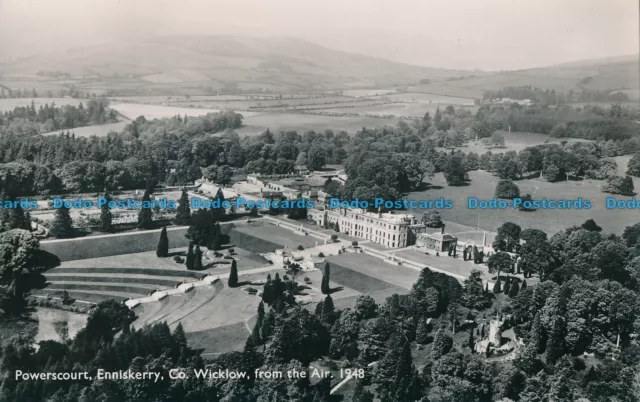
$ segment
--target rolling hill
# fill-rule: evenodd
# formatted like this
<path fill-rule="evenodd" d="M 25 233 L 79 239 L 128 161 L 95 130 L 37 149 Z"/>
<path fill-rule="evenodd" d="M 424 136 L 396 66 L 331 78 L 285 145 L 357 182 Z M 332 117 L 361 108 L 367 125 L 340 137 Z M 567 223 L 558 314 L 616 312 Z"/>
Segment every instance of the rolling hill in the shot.
<path fill-rule="evenodd" d="M 408 87 L 412 91 L 467 98 L 481 98 L 484 91 L 523 85 L 564 92 L 588 89 L 607 91 L 621 90 L 636 100 L 639 86 L 638 55 L 580 61 L 552 66 L 513 71 L 488 72 L 453 70 L 417 66 L 329 49 L 304 40 L 284 37 L 202 36 L 166 36 L 118 43 L 110 43 L 27 58 L 0 65 L 0 85 L 8 88 L 47 89 L 72 85 L 87 92 L 127 95 L 204 95 L 220 93 L 251 92 L 282 93 L 308 91 L 316 92 L 365 88 L 389 88 Z M 66 76 L 54 76 L 47 72 L 63 72 Z M 429 84 L 416 85 L 423 79 L 429 79 Z"/>
<path fill-rule="evenodd" d="M 475 98 L 482 97 L 484 90 L 496 90 L 510 86 L 517 87 L 526 85 L 543 89 L 555 90 L 561 92 L 578 91 L 582 90 L 621 91 L 628 94 L 631 99 L 638 99 L 638 90 L 640 86 L 639 72 L 640 68 L 638 55 L 610 58 L 585 60 L 545 67 L 511 71 L 505 71 L 453 80 L 446 82 L 438 82 L 412 87 L 414 91 Z"/>
<path fill-rule="evenodd" d="M 139 93 L 164 92 L 170 94 L 173 89 L 218 89 L 235 85 L 243 89 L 258 88 L 275 91 L 324 90 L 393 86 L 413 84 L 424 78 L 442 79 L 452 76 L 468 75 L 468 72 L 415 66 L 332 50 L 300 39 L 284 38 L 260 38 L 221 36 L 171 36 L 114 44 L 108 44 L 43 55 L 0 65 L 1 80 L 14 79 L 44 81 L 49 77 L 42 77 L 41 71 L 57 71 L 70 74 L 63 82 L 88 90 L 106 88 L 118 90 L 134 89 Z"/>

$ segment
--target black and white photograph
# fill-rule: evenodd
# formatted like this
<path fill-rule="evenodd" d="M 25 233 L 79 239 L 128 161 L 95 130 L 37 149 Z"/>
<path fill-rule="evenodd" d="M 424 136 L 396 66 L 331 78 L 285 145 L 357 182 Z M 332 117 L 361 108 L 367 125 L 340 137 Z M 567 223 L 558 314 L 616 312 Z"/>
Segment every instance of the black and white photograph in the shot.
<path fill-rule="evenodd" d="M 640 0 L 0 0 L 0 402 L 640 402 Z"/>

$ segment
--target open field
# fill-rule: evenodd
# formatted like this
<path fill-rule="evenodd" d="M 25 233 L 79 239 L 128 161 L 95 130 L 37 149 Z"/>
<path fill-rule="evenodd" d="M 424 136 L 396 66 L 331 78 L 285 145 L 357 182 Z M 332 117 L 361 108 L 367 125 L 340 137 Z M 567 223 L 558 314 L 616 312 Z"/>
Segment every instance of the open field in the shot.
<path fill-rule="evenodd" d="M 13 90 L 23 90 L 25 89 L 30 92 L 35 89 L 38 93 L 39 96 L 46 96 L 48 91 L 55 93 L 58 91 L 67 89 L 65 82 L 56 81 L 50 78 L 35 76 L 31 79 L 19 79 L 25 77 L 17 77 L 18 79 L 12 80 L 7 80 L 8 76 L 3 75 L 2 80 L 0 82 L 0 87 L 2 87 Z"/>
<path fill-rule="evenodd" d="M 479 224 L 481 228 L 494 231 L 505 222 L 515 222 L 523 228 L 534 228 L 543 230 L 551 235 L 569 226 L 581 224 L 592 217 L 605 231 L 620 234 L 625 227 L 637 222 L 639 216 L 636 210 L 606 210 L 606 198 L 611 195 L 601 192 L 603 181 L 589 180 L 551 183 L 538 179 L 530 179 L 517 181 L 521 194 L 531 193 L 534 199 L 548 199 L 563 200 L 580 198 L 591 201 L 591 209 L 569 209 L 565 210 L 545 209 L 529 212 L 525 212 L 510 208 L 504 210 L 494 209 L 467 209 L 468 197 L 475 197 L 479 199 L 493 199 L 496 184 L 500 180 L 490 173 L 482 171 L 468 172 L 471 180 L 469 186 L 448 187 L 442 173 L 436 174 L 430 184 L 435 187 L 425 191 L 411 193 L 408 198 L 417 200 L 424 199 L 438 199 L 442 197 L 453 200 L 453 209 L 440 211 L 444 220 L 475 227 Z M 640 189 L 640 178 L 633 178 L 635 187 Z M 615 196 L 619 199 L 628 200 L 633 197 Z M 411 210 L 415 213 L 422 213 L 418 210 Z"/>
<path fill-rule="evenodd" d="M 408 88 L 409 91 L 444 96 L 458 97 L 476 99 L 482 99 L 485 90 L 480 89 L 463 87 L 452 85 L 448 82 L 440 83 L 438 82 L 429 84 L 413 86 Z"/>
<path fill-rule="evenodd" d="M 86 105 L 87 99 L 61 98 L 22 98 L 18 99 L 0 99 L 0 112 L 12 110 L 17 107 L 25 107 L 31 105 L 32 101 L 37 109 L 46 104 L 50 105 L 54 102 L 57 107 L 68 105 L 72 105 L 76 106 L 82 103 Z"/>
<path fill-rule="evenodd" d="M 79 330 L 83 328 L 86 324 L 88 316 L 85 314 L 81 314 L 62 310 L 38 307 L 36 310 L 36 314 L 38 321 L 38 332 L 34 339 L 35 342 L 49 340 L 53 340 L 59 342 L 65 342 L 67 339 L 73 339 Z M 68 338 L 64 339 L 59 328 L 62 326 L 65 327 Z"/>
<path fill-rule="evenodd" d="M 343 130 L 352 133 L 364 127 L 370 127 L 395 126 L 398 121 L 391 119 L 362 116 L 327 116 L 297 113 L 256 113 L 255 115 L 245 116 L 242 127 L 236 131 L 241 135 L 255 136 L 260 134 L 268 128 L 273 132 L 295 130 L 301 133 L 312 130 L 318 132 L 322 132 L 327 129 L 331 129 L 335 132 Z M 340 113 L 348 113 L 348 109 L 344 109 Z"/>
<path fill-rule="evenodd" d="M 148 120 L 159 118 L 172 117 L 178 115 L 197 116 L 204 115 L 208 113 L 215 113 L 219 111 L 219 109 L 206 109 L 192 108 L 157 105 L 151 105 L 131 103 L 119 103 L 113 102 L 110 106 L 111 108 L 116 110 L 123 115 L 133 120 L 140 116 L 144 116 Z"/>
<path fill-rule="evenodd" d="M 385 89 L 379 88 L 381 89 L 362 89 L 348 90 L 343 92 L 344 96 L 362 97 L 368 97 L 380 95 L 392 94 L 396 92 L 396 89 L 390 88 Z"/>
<path fill-rule="evenodd" d="M 357 113 L 363 115 L 389 116 L 404 117 L 422 117 L 428 111 L 432 116 L 440 106 L 441 111 L 447 104 L 430 103 L 415 103 L 391 103 L 379 105 L 373 105 L 359 106 L 341 109 L 341 108 L 331 109 L 333 108 L 321 109 L 324 112 L 339 113 L 343 112 L 350 113 Z M 468 109 L 473 113 L 477 112 L 477 107 L 473 106 L 464 107 Z"/>
<path fill-rule="evenodd" d="M 458 97 L 416 92 L 407 92 L 405 93 L 389 94 L 381 96 L 371 97 L 374 99 L 387 99 L 394 101 L 414 102 L 430 104 L 451 105 L 473 105 L 475 99 L 464 97 Z"/>
<path fill-rule="evenodd" d="M 504 136 L 505 142 L 505 148 L 486 148 L 480 140 L 477 142 L 472 141 L 459 148 L 464 153 L 474 152 L 480 155 L 489 151 L 493 153 L 503 153 L 511 150 L 518 152 L 525 148 L 546 143 L 560 143 L 564 141 L 569 142 L 587 142 L 590 140 L 571 138 L 555 138 L 545 134 L 525 132 L 500 132 Z"/>

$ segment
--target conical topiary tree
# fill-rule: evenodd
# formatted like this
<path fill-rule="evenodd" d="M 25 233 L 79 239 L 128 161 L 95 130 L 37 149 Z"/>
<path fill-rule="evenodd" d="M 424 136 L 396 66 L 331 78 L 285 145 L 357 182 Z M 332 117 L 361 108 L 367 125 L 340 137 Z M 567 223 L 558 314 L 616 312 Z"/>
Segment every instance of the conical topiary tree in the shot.
<path fill-rule="evenodd" d="M 519 286 L 517 281 L 513 281 L 513 284 L 511 284 L 510 289 L 508 295 L 512 298 L 517 296 L 519 292 Z"/>
<path fill-rule="evenodd" d="M 195 259 L 193 243 L 190 243 L 188 249 L 186 257 L 186 267 L 189 271 L 194 269 L 194 261 Z"/>
<path fill-rule="evenodd" d="M 73 231 L 73 222 L 70 213 L 69 209 L 63 206 L 55 211 L 54 218 L 51 229 L 52 233 L 57 237 L 67 237 L 71 235 Z"/>
<path fill-rule="evenodd" d="M 138 214 L 138 228 L 143 229 L 150 229 L 153 224 L 152 209 L 149 207 L 150 203 L 150 194 L 147 192 L 145 192 L 142 199 L 143 204 Z M 147 204 L 147 207 L 143 206 Z"/>
<path fill-rule="evenodd" d="M 199 246 L 200 245 L 196 245 L 194 255 L 194 270 L 198 270 L 199 271 L 203 269 L 202 256 L 202 252 Z"/>
<path fill-rule="evenodd" d="M 494 285 L 493 289 L 493 293 L 499 293 L 502 291 L 502 287 L 500 278 L 499 277 Z"/>
<path fill-rule="evenodd" d="M 228 280 L 228 286 L 231 287 L 237 287 L 238 285 L 238 277 L 237 264 L 235 259 L 233 259 L 231 264 L 230 273 Z"/>
<path fill-rule="evenodd" d="M 109 196 L 106 193 L 104 196 L 106 202 L 101 206 L 100 223 L 100 230 L 104 232 L 112 232 L 113 229 L 112 224 L 112 214 L 108 204 L 110 200 Z"/>
<path fill-rule="evenodd" d="M 176 216 L 175 220 L 178 225 L 188 225 L 191 217 L 191 212 L 188 194 L 183 188 L 181 196 L 179 200 L 177 209 L 176 210 Z"/>
<path fill-rule="evenodd" d="M 511 286 L 511 281 L 509 276 L 507 276 L 502 290 L 505 295 L 509 295 L 510 290 Z"/>
<path fill-rule="evenodd" d="M 157 245 L 156 252 L 157 257 L 161 258 L 165 258 L 168 257 L 169 251 L 169 245 L 166 227 L 163 227 L 162 231 L 161 231 L 159 240 Z"/>
<path fill-rule="evenodd" d="M 326 295 L 330 294 L 331 291 L 328 278 L 325 276 L 322 277 L 321 286 L 321 292 Z"/>

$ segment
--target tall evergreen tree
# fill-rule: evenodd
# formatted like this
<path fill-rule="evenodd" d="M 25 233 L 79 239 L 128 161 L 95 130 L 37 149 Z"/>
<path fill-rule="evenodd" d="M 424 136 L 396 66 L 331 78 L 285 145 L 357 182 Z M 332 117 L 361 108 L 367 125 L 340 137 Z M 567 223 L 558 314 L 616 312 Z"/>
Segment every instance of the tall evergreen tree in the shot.
<path fill-rule="evenodd" d="M 506 295 L 508 295 L 510 291 L 511 287 L 511 279 L 508 275 L 505 279 L 505 280 L 503 288 L 503 293 Z"/>
<path fill-rule="evenodd" d="M 335 317 L 335 309 L 333 301 L 330 295 L 327 295 L 324 299 L 322 305 L 322 321 L 328 324 L 333 324 Z"/>
<path fill-rule="evenodd" d="M 561 317 L 556 317 L 552 325 L 551 331 L 548 336 L 546 351 L 546 360 L 548 364 L 553 364 L 563 355 L 564 343 L 564 319 Z"/>
<path fill-rule="evenodd" d="M 200 271 L 204 269 L 203 267 L 202 256 L 203 254 L 201 250 L 199 245 L 196 245 L 194 255 L 194 268 L 192 269 Z"/>
<path fill-rule="evenodd" d="M 502 291 L 501 280 L 499 276 L 494 285 L 493 289 L 493 293 L 495 293 L 496 294 L 501 292 Z"/>
<path fill-rule="evenodd" d="M 264 342 L 268 341 L 273 333 L 276 324 L 274 312 L 270 311 L 270 312 L 266 313 L 265 317 L 262 323 L 261 330 L 261 337 Z"/>
<path fill-rule="evenodd" d="M 71 236 L 73 232 L 73 223 L 72 219 L 70 215 L 70 210 L 64 206 L 59 207 L 61 208 L 56 209 L 53 222 L 51 228 L 52 234 L 59 238 Z"/>
<path fill-rule="evenodd" d="M 167 234 L 166 225 L 162 230 L 160 234 L 160 236 L 156 249 L 156 253 L 157 257 L 164 258 L 168 257 L 169 251 L 169 243 Z"/>
<path fill-rule="evenodd" d="M 270 273 L 267 276 L 266 282 L 263 288 L 262 301 L 266 304 L 270 306 L 272 303 L 274 299 L 273 284 Z"/>
<path fill-rule="evenodd" d="M 238 273 L 236 260 L 234 259 L 231 264 L 230 270 L 230 274 L 228 280 L 228 286 L 232 288 L 238 286 Z"/>
<path fill-rule="evenodd" d="M 183 189 L 180 197 L 176 211 L 176 216 L 175 220 L 177 225 L 188 225 L 190 221 L 191 215 L 191 211 L 189 197 L 187 191 Z"/>
<path fill-rule="evenodd" d="M 331 292 L 329 281 L 328 277 L 327 277 L 323 275 L 321 282 L 321 292 L 326 295 L 329 295 Z"/>
<path fill-rule="evenodd" d="M 194 269 L 195 258 L 194 251 L 194 245 L 193 243 L 189 243 L 188 249 L 186 257 L 186 267 L 189 271 Z"/>
<path fill-rule="evenodd" d="M 513 298 L 517 296 L 520 290 L 519 285 L 517 281 L 513 281 L 513 283 L 510 287 L 508 295 L 509 295 L 509 297 Z"/>
<path fill-rule="evenodd" d="M 104 197 L 106 201 L 101 207 L 100 222 L 100 230 L 104 232 L 113 232 L 112 222 L 113 218 L 111 211 L 108 205 L 109 200 L 110 200 L 109 196 L 105 193 Z"/>
<path fill-rule="evenodd" d="M 323 269 L 323 273 L 322 271 L 323 276 L 327 277 L 328 280 L 330 277 L 330 270 L 331 270 L 329 262 L 325 262 Z"/>
<path fill-rule="evenodd" d="M 416 342 L 420 344 L 424 344 L 428 343 L 429 337 L 429 330 L 428 325 L 426 319 L 422 318 L 419 318 L 417 327 L 416 332 Z"/>
<path fill-rule="evenodd" d="M 472 352 L 474 351 L 475 343 L 474 336 L 473 331 L 474 333 L 473 327 L 469 332 L 468 346 Z"/>
<path fill-rule="evenodd" d="M 528 343 L 532 344 L 536 353 L 543 353 L 545 349 L 546 343 L 544 329 L 541 322 L 541 316 L 540 312 L 537 312 L 534 318 L 531 328 L 529 332 Z"/>
<path fill-rule="evenodd" d="M 150 229 L 153 224 L 152 213 L 152 209 L 143 205 L 145 204 L 149 205 L 150 201 L 150 197 L 149 193 L 145 192 L 142 199 L 143 204 L 138 214 L 138 228 L 143 229 Z"/>
<path fill-rule="evenodd" d="M 433 360 L 436 360 L 448 353 L 451 348 L 452 344 L 452 339 L 446 333 L 444 328 L 440 328 L 435 334 L 432 349 L 431 356 Z"/>
<path fill-rule="evenodd" d="M 394 400 L 399 401 L 414 401 L 420 398 L 420 390 L 419 381 L 416 374 L 415 368 L 413 364 L 410 346 L 410 342 L 406 341 L 402 344 L 402 349 L 395 373 L 394 384 Z"/>

